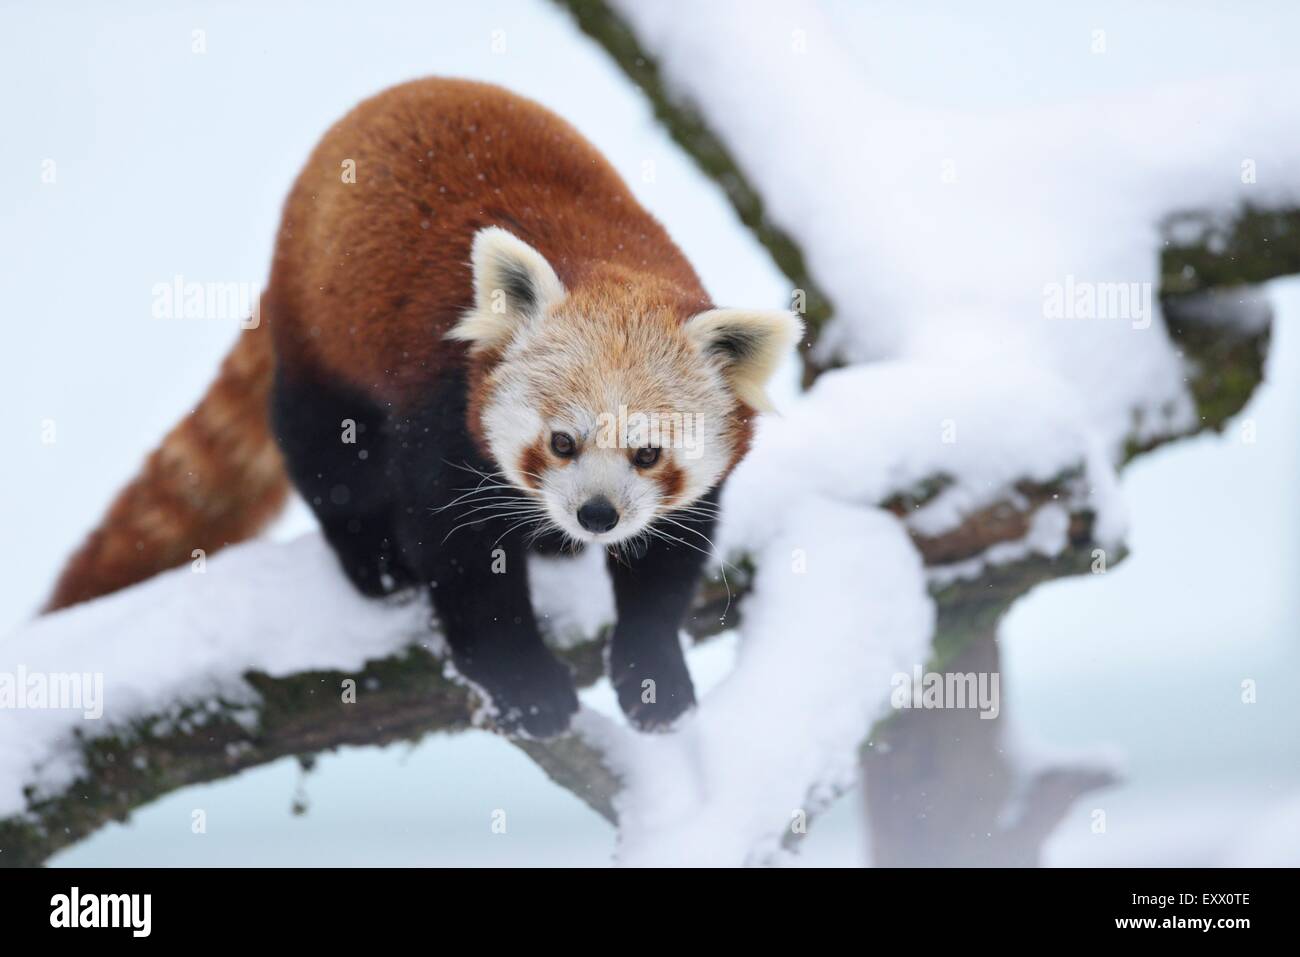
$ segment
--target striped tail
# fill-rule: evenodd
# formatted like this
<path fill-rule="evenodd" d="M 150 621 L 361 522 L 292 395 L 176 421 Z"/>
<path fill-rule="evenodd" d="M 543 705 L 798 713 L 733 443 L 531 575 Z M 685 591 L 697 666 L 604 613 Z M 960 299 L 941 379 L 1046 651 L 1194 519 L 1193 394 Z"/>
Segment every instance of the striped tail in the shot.
<path fill-rule="evenodd" d="M 283 506 L 289 487 L 284 464 L 269 425 L 268 408 L 274 363 L 269 327 L 264 324 L 243 331 L 199 405 L 168 433 L 138 474 L 115 499 L 102 521 L 67 563 L 43 611 L 52 611 L 119 590 L 191 560 L 197 548 L 206 555 L 255 535 Z"/>

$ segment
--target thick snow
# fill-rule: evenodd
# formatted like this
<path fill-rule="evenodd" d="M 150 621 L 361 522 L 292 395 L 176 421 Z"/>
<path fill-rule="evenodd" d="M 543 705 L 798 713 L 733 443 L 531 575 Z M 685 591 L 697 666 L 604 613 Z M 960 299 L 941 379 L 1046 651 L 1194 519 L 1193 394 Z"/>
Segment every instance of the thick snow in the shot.
<path fill-rule="evenodd" d="M 579 643 L 590 638 L 603 626 L 614 620 L 615 613 L 612 587 L 605 570 L 605 556 L 600 549 L 587 549 L 575 557 L 533 556 L 529 563 L 530 594 L 536 615 L 541 620 L 554 644 L 561 647 Z"/>
<path fill-rule="evenodd" d="M 1192 413 L 1176 356 L 1158 319 L 1136 308 L 1128 319 L 1050 319 L 1045 314 L 1046 286 L 1072 282 L 1144 284 L 1157 291 L 1158 222 L 1168 213 L 1190 209 L 1229 210 L 1242 200 L 1266 203 L 1296 196 L 1300 135 L 1294 122 L 1300 87 L 1295 74 L 1181 83 L 1137 93 L 997 112 L 951 111 L 921 107 L 877 91 L 819 4 L 808 2 L 725 2 L 689 5 L 614 0 L 660 63 L 671 86 L 699 104 L 766 200 L 768 215 L 800 241 L 812 269 L 838 309 L 821 345 L 848 358 L 921 357 L 972 367 L 988 381 L 1027 365 L 1050 371 L 1084 400 L 1099 439 L 1114 451 L 1135 430 L 1146 436 L 1186 429 Z M 1089 54 L 1090 29 L 1079 29 L 1077 69 L 1105 62 L 1106 52 Z M 1247 161 L 1254 163 L 1254 182 L 1242 182 Z"/>
<path fill-rule="evenodd" d="M 860 505 L 873 505 L 941 474 L 954 482 L 907 519 L 920 534 L 935 535 L 957 525 L 968 512 L 1014 496 L 1012 487 L 1018 480 L 1052 481 L 1071 469 L 1084 469 L 1079 502 L 1098 511 L 1100 539 L 1114 543 L 1123 532 L 1123 509 L 1116 496 L 1114 470 L 1100 448 L 1080 396 L 1055 377 L 1029 365 L 1010 366 L 995 377 L 958 365 L 895 359 L 827 372 L 780 416 L 763 419 L 755 446 L 730 480 L 725 498 L 723 543 L 730 548 L 750 548 L 763 541 L 785 504 L 811 492 Z"/>
<path fill-rule="evenodd" d="M 46 709 L 6 713 L 0 724 L 0 817 L 24 810 L 24 786 L 45 790 L 65 783 L 82 768 L 75 734 L 89 738 L 123 728 L 144 717 L 172 715 L 180 706 L 199 705 L 213 698 L 254 704 L 257 695 L 241 676 L 250 669 L 280 677 L 311 669 L 360 670 L 365 661 L 389 656 L 416 640 L 438 650 L 438 638 L 428 629 L 429 611 L 421 600 L 399 604 L 370 602 L 350 588 L 321 536 L 311 533 L 289 544 L 249 543 L 212 556 L 200 574 L 185 566 L 128 590 L 36 620 L 0 642 L 0 673 L 70 673 L 102 675 L 103 718 L 87 721 L 79 711 Z"/>
<path fill-rule="evenodd" d="M 808 819 L 857 778 L 857 751 L 888 698 L 891 677 L 925 659 L 934 616 L 918 557 L 901 524 L 891 514 L 812 496 L 792 505 L 758 554 L 754 594 L 743 603 L 743 638 L 736 668 L 668 735 L 642 735 L 594 716 L 584 718 L 579 729 L 606 750 L 612 768 L 624 777 L 625 789 L 617 801 L 620 815 L 620 862 L 631 865 L 729 865 L 766 862 L 778 858 L 799 812 Z"/>

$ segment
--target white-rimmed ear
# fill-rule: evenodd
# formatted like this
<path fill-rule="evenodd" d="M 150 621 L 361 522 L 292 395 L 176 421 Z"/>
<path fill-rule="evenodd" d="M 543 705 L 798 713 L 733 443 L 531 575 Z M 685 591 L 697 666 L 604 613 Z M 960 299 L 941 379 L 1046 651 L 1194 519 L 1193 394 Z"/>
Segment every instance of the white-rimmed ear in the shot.
<path fill-rule="evenodd" d="M 698 314 L 687 321 L 683 329 L 703 352 L 718 360 L 735 394 L 748 405 L 759 411 L 772 411 L 772 404 L 765 391 L 766 384 L 788 350 L 802 338 L 803 322 L 791 312 L 778 310 L 715 309 Z"/>
<path fill-rule="evenodd" d="M 543 316 L 551 305 L 564 297 L 565 290 L 550 264 L 536 249 L 502 228 L 486 226 L 474 236 L 471 258 L 476 303 L 447 334 L 448 338 L 471 343 L 475 351 L 499 347 L 507 343 L 523 322 Z"/>

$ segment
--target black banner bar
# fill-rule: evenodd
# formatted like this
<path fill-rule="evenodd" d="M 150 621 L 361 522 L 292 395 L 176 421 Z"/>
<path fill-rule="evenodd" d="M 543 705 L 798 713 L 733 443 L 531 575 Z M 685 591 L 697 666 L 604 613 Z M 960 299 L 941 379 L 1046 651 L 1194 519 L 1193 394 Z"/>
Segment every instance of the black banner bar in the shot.
<path fill-rule="evenodd" d="M 0 911 L 7 940 L 78 935 L 81 940 L 237 943 L 283 936 L 299 944 L 338 943 L 341 925 L 355 924 L 369 939 L 427 937 L 433 925 L 484 908 L 497 912 L 493 935 L 505 924 L 527 934 L 533 913 L 550 927 L 588 912 L 635 923 L 648 913 L 663 916 L 667 896 L 689 907 L 721 908 L 718 917 L 735 926 L 737 938 L 771 920 L 865 926 L 924 932 L 924 943 L 993 932 L 1010 940 L 1044 940 L 1043 930 L 1071 941 L 1101 937 L 1179 943 L 1195 937 L 1229 943 L 1242 934 L 1284 930 L 1292 914 L 1294 872 L 1282 870 L 862 870 L 739 870 L 728 872 L 567 871 L 549 876 L 530 870 L 301 870 L 257 869 L 99 870 L 49 869 L 0 871 Z"/>

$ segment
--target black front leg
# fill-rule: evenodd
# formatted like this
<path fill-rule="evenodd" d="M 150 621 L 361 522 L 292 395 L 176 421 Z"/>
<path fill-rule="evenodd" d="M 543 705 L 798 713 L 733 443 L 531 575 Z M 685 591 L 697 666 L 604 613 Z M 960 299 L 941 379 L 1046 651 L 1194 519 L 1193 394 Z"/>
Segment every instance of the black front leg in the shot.
<path fill-rule="evenodd" d="M 530 602 L 525 547 L 513 532 L 501 538 L 504 527 L 495 521 L 459 529 L 443 544 L 436 541 L 416 543 L 420 579 L 426 582 L 457 671 L 489 698 L 499 726 L 508 733 L 524 733 L 533 737 L 549 737 L 565 732 L 578 704 L 570 670 L 545 647 Z"/>
<path fill-rule="evenodd" d="M 525 543 L 528 526 L 517 526 L 529 505 L 521 492 L 516 503 L 507 499 L 515 493 L 498 489 L 484 478 L 496 470 L 478 455 L 464 428 L 464 384 L 453 377 L 442 392 L 431 396 L 427 408 L 392 423 L 402 506 L 396 510 L 395 533 L 402 563 L 428 590 L 458 672 L 488 697 L 503 731 L 545 738 L 565 731 L 578 704 L 570 670 L 545 647 L 531 606 Z"/>
<path fill-rule="evenodd" d="M 643 552 L 611 555 L 608 562 L 613 583 L 617 614 L 609 651 L 610 676 L 622 709 L 631 721 L 645 731 L 665 727 L 695 703 L 693 686 L 678 636 L 696 591 L 714 527 L 714 520 L 671 515 L 671 522 L 661 520 L 658 529 L 679 541 L 667 541 L 655 535 Z M 702 508 L 712 513 L 717 493 L 708 495 Z"/>

